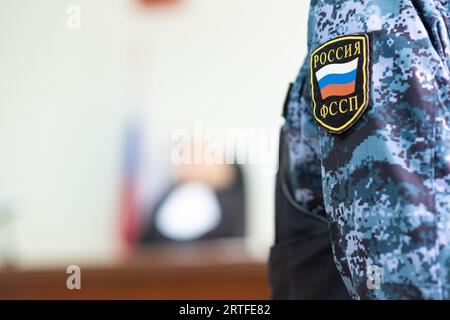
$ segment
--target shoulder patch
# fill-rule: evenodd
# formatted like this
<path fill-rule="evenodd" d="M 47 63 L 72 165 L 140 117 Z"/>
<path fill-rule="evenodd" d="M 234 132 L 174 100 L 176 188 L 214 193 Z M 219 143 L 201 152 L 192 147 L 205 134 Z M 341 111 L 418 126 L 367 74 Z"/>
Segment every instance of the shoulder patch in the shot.
<path fill-rule="evenodd" d="M 351 127 L 361 116 L 367 108 L 369 103 L 369 51 L 369 38 L 366 34 L 339 37 L 326 42 L 313 51 L 310 57 L 310 77 L 311 95 L 313 107 L 313 116 L 319 125 L 331 133 L 342 133 Z"/>

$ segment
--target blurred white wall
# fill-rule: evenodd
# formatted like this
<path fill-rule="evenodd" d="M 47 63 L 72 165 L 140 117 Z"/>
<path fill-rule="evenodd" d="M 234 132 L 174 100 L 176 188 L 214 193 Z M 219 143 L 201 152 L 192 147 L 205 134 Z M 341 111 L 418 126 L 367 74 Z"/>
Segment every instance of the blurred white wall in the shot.
<path fill-rule="evenodd" d="M 194 121 L 202 121 L 207 128 L 224 130 L 228 128 L 277 128 L 280 124 L 280 113 L 288 82 L 294 79 L 305 54 L 308 1 L 288 0 L 183 0 L 171 9 L 140 10 L 132 0 L 0 0 L 0 204 L 11 203 L 18 215 L 15 227 L 17 258 L 21 264 L 77 263 L 107 261 L 116 255 L 118 241 L 117 233 L 118 199 L 121 170 L 121 143 L 123 126 L 132 109 L 148 118 L 150 141 L 159 153 L 160 169 L 153 182 L 159 183 L 169 176 L 169 161 L 172 131 L 177 128 L 192 129 Z M 249 233 L 252 242 L 270 245 L 273 238 L 274 175 L 264 174 L 257 165 L 246 166 L 250 210 Z M 67 7 L 73 3 L 81 8 L 81 29 L 73 31 L 66 29 Z"/>

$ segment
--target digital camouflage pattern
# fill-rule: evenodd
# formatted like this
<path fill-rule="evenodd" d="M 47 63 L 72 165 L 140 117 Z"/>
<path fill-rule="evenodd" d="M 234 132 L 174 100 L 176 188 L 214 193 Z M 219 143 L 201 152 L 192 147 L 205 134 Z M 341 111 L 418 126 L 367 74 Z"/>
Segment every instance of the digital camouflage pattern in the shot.
<path fill-rule="evenodd" d="M 290 94 L 284 129 L 290 153 L 289 184 L 292 194 L 298 203 L 310 212 L 327 217 L 330 223 L 330 231 L 336 265 L 352 297 L 356 299 L 450 299 L 450 80 L 449 3 L 445 0 L 372 0 L 312 0 L 310 9 L 308 37 L 308 53 L 322 44 L 339 36 L 366 33 L 370 35 L 370 104 L 364 115 L 347 131 L 340 135 L 328 133 L 313 121 L 309 84 L 309 57 L 307 57 Z M 376 282 L 377 273 L 372 270 L 380 270 L 380 282 Z"/>

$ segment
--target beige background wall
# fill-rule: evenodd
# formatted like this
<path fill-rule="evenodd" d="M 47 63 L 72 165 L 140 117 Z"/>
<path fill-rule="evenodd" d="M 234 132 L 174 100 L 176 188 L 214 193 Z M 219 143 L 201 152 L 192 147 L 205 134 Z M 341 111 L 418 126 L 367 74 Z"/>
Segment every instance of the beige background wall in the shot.
<path fill-rule="evenodd" d="M 169 157 L 172 131 L 177 128 L 191 129 L 195 121 L 202 121 L 206 127 L 224 130 L 231 127 L 275 130 L 280 124 L 280 113 L 288 82 L 294 79 L 305 54 L 308 1 L 288 0 L 181 0 L 179 5 L 171 10 L 140 11 L 131 0 L 0 0 L 0 206 L 11 206 L 18 217 L 14 227 L 17 261 L 25 265 L 108 261 L 116 255 L 118 239 L 116 234 L 118 206 L 117 198 L 121 171 L 121 141 L 124 123 L 130 114 L 141 114 L 148 124 L 149 142 L 157 150 L 151 168 L 156 168 L 150 188 L 155 188 L 169 178 Z M 248 182 L 250 243 L 269 246 L 273 238 L 273 204 L 274 176 L 263 172 L 257 164 L 245 167 Z M 71 3 L 81 7 L 81 30 L 71 31 L 66 28 L 67 8 Z"/>

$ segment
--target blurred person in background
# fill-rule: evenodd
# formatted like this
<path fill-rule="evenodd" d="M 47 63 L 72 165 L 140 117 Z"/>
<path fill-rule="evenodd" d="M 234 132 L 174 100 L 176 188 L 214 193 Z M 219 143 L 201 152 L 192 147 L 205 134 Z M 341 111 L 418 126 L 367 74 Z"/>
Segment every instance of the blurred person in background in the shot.
<path fill-rule="evenodd" d="M 157 203 L 144 225 L 140 240 L 141 244 L 145 244 L 166 241 L 173 241 L 184 242 L 220 238 L 245 237 L 245 209 L 243 176 L 241 168 L 237 165 L 215 164 L 183 164 L 175 167 L 175 180 L 173 186 L 168 189 Z"/>

